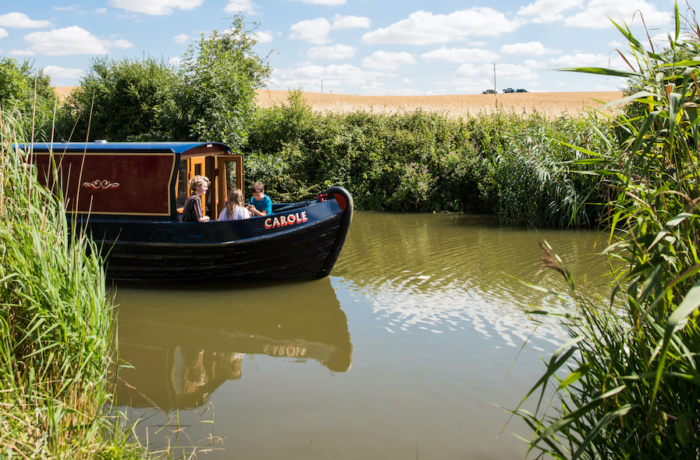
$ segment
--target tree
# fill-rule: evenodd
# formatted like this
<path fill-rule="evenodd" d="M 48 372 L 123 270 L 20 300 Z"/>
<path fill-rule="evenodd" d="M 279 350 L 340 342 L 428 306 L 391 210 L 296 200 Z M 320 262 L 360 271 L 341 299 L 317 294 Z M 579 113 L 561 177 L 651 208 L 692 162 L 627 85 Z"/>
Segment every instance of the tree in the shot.
<path fill-rule="evenodd" d="M 215 29 L 209 37 L 202 36 L 196 44 L 190 46 L 181 63 L 178 83 L 173 89 L 172 97 L 162 111 L 162 122 L 171 140 L 203 140 L 224 142 L 236 149 L 244 145 L 247 140 L 249 123 L 255 107 L 255 89 L 263 87 L 271 71 L 269 63 L 254 52 L 253 47 L 257 42 L 253 34 L 258 24 L 253 22 L 253 30 L 247 29 L 242 15 L 236 15 L 232 23 L 232 27 L 220 34 Z"/>
<path fill-rule="evenodd" d="M 53 108 L 56 96 L 51 86 L 50 77 L 44 74 L 42 70 L 35 70 L 32 63 L 26 59 L 22 64 L 11 58 L 0 58 L 0 106 L 3 110 L 10 111 L 16 110 L 22 118 L 22 128 L 28 136 L 31 136 L 32 122 L 32 117 L 34 117 L 35 138 L 40 139 L 46 138 L 50 132 Z"/>
<path fill-rule="evenodd" d="M 92 59 L 87 75 L 81 79 L 80 86 L 71 93 L 61 114 L 58 133 L 61 137 L 68 139 L 75 125 L 75 130 L 71 139 L 83 141 L 88 138 L 88 124 L 90 129 L 89 140 L 104 139 L 111 141 L 126 141 L 138 136 L 148 136 L 159 130 L 158 108 L 170 98 L 170 89 L 177 84 L 177 73 L 162 60 L 147 56 L 142 60 L 125 58 L 121 60 L 110 59 L 105 56 Z"/>

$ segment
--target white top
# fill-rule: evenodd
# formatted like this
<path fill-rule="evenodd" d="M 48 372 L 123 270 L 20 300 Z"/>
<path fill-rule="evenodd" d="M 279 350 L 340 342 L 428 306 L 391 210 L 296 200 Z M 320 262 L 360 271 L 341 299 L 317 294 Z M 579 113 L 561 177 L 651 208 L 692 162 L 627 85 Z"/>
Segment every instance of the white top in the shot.
<path fill-rule="evenodd" d="M 241 206 L 237 206 L 234 210 L 232 219 L 227 219 L 226 212 L 226 208 L 223 209 L 219 216 L 218 221 L 237 220 L 247 219 L 251 217 L 250 213 L 246 208 Z"/>

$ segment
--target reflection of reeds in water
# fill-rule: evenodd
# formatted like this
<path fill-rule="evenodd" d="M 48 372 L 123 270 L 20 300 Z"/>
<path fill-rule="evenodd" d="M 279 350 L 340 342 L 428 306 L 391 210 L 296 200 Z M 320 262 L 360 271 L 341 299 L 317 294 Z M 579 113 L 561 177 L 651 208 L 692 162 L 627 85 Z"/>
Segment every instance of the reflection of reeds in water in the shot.
<path fill-rule="evenodd" d="M 519 114 L 540 114 L 550 118 L 567 115 L 576 116 L 582 113 L 588 108 L 596 108 L 602 105 L 599 101 L 605 103 L 621 98 L 622 92 L 603 92 L 520 93 L 491 95 L 403 96 L 367 96 L 305 92 L 303 95 L 309 105 L 317 112 L 347 113 L 359 110 L 370 110 L 376 113 L 401 113 L 419 110 L 434 112 L 447 113 L 455 117 L 475 116 L 481 113 L 492 113 L 500 111 Z M 258 90 L 257 104 L 262 107 L 267 107 L 287 101 L 289 91 L 271 90 Z"/>

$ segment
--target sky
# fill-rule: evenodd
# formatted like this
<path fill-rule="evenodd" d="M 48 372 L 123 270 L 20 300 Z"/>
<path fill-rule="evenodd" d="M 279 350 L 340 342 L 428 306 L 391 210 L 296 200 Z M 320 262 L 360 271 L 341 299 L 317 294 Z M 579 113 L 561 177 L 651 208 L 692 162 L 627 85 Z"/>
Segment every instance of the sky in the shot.
<path fill-rule="evenodd" d="M 28 60 L 51 76 L 53 86 L 75 86 L 89 69 L 92 58 L 107 55 L 112 59 L 157 57 L 175 66 L 189 44 L 216 29 L 221 32 L 230 27 L 232 17 L 241 12 L 251 27 L 258 22 L 256 53 L 269 59 L 273 72 L 267 88 L 364 95 L 407 95 L 476 94 L 494 87 L 494 65 L 497 91 L 509 88 L 538 92 L 619 90 L 624 83 L 621 79 L 561 72 L 554 69 L 585 66 L 627 68 L 616 49 L 626 52 L 624 38 L 608 18 L 626 21 L 638 37 L 644 37 L 640 11 L 654 41 L 660 44 L 673 25 L 671 0 L 448 0 L 99 0 L 81 4 L 66 0 L 45 1 L 24 0 L 20 2 L 5 1 L 0 8 L 0 57 Z"/>

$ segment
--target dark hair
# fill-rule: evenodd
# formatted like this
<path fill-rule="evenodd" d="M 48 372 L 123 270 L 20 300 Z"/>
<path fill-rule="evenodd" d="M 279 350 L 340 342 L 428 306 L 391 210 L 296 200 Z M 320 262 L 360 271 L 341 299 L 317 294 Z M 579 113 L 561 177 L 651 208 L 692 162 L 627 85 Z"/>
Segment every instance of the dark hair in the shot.
<path fill-rule="evenodd" d="M 253 184 L 251 188 L 251 193 L 263 193 L 264 191 L 264 187 L 263 183 L 258 181 Z"/>

